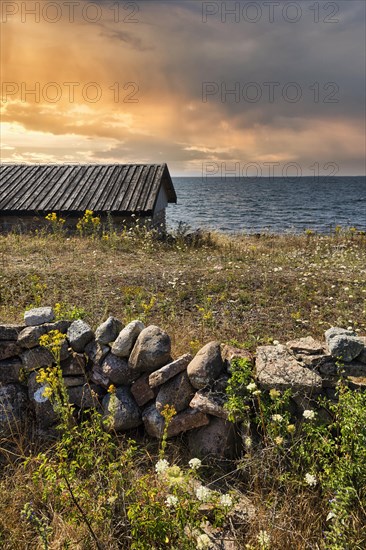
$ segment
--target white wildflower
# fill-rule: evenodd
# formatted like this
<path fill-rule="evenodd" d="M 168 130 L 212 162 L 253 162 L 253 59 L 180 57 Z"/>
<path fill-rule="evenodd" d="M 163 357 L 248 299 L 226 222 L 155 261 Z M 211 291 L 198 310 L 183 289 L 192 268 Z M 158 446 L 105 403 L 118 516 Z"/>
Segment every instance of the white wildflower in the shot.
<path fill-rule="evenodd" d="M 256 391 L 257 387 L 256 383 L 252 382 L 250 383 L 246 386 L 246 389 L 250 392 Z"/>
<path fill-rule="evenodd" d="M 309 473 L 307 473 L 304 478 L 306 482 L 309 486 L 315 487 L 317 483 L 317 480 L 315 476 Z"/>
<path fill-rule="evenodd" d="M 196 540 L 197 546 L 195 547 L 199 550 L 203 550 L 207 548 L 211 545 L 211 541 L 207 534 L 200 534 L 197 538 Z"/>
<path fill-rule="evenodd" d="M 304 410 L 303 415 L 304 418 L 310 420 L 315 418 L 315 412 L 313 410 L 307 409 L 308 410 Z"/>
<path fill-rule="evenodd" d="M 165 459 L 159 459 L 155 466 L 155 471 L 159 474 L 161 474 L 165 472 L 169 466 L 169 462 Z"/>
<path fill-rule="evenodd" d="M 279 414 L 276 414 L 272 415 L 272 420 L 275 422 L 282 422 L 283 420 L 283 416 Z"/>
<path fill-rule="evenodd" d="M 261 390 L 256 390 L 252 392 L 252 393 L 253 396 L 257 396 L 261 395 L 262 391 L 261 393 Z"/>
<path fill-rule="evenodd" d="M 266 548 L 270 543 L 270 537 L 268 533 L 264 530 L 260 530 L 258 536 L 257 534 L 257 539 L 262 548 Z"/>
<path fill-rule="evenodd" d="M 250 436 L 246 436 L 244 440 L 245 447 L 246 449 L 250 449 L 252 446 L 252 440 Z"/>
<path fill-rule="evenodd" d="M 173 507 L 173 508 L 177 505 L 178 501 L 178 499 L 176 496 L 172 495 L 168 495 L 165 501 L 166 505 L 169 507 Z"/>
<path fill-rule="evenodd" d="M 233 505 L 233 501 L 232 497 L 228 494 L 225 494 L 220 497 L 220 504 L 225 507 L 230 507 Z"/>
<path fill-rule="evenodd" d="M 201 485 L 195 489 L 195 492 L 197 499 L 203 502 L 205 502 L 209 500 L 211 495 L 211 491 L 208 488 Z"/>
<path fill-rule="evenodd" d="M 192 458 L 188 463 L 191 469 L 194 470 L 198 469 L 201 465 L 202 463 L 200 459 L 196 458 Z"/>

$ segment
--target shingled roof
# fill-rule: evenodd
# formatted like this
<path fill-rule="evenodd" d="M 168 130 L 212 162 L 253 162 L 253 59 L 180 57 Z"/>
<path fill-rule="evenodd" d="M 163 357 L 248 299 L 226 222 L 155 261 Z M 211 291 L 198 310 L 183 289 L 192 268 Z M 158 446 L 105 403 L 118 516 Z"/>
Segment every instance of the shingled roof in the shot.
<path fill-rule="evenodd" d="M 0 214 L 26 214 L 30 212 L 66 212 L 79 214 L 88 209 L 98 213 L 108 212 L 127 215 L 133 213 L 150 216 L 153 212 L 162 185 L 170 203 L 175 203 L 177 199 L 167 165 L 128 165 L 122 164 L 102 165 L 20 165 L 0 165 Z"/>

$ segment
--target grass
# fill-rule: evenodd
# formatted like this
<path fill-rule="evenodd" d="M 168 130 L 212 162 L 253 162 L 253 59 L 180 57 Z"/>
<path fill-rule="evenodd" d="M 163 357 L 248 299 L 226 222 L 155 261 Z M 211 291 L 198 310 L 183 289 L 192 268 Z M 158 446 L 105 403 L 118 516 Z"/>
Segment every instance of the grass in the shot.
<path fill-rule="evenodd" d="M 323 332 L 332 325 L 351 327 L 361 333 L 366 334 L 366 235 L 352 230 L 338 230 L 332 235 L 305 234 L 280 236 L 271 235 L 231 237 L 217 234 L 203 235 L 198 243 L 192 243 L 180 233 L 174 240 L 160 241 L 144 231 L 124 232 L 120 237 L 112 230 L 102 238 L 60 234 L 12 234 L 0 237 L 0 319 L 5 322 L 22 322 L 22 315 L 26 307 L 59 304 L 59 309 L 70 310 L 75 307 L 94 328 L 111 314 L 126 322 L 138 318 L 165 328 L 172 338 L 174 355 L 197 350 L 211 339 L 234 343 L 254 351 L 258 345 L 309 335 L 323 339 Z M 278 481 L 283 463 L 273 459 L 271 449 L 259 448 L 241 460 L 223 465 L 212 462 L 202 469 L 203 481 L 247 497 L 256 510 L 251 519 L 232 517 L 226 527 L 231 538 L 236 539 L 239 548 L 258 549 L 301 549 L 338 548 L 324 543 L 327 513 L 326 494 L 295 483 Z M 34 438 L 14 433 L 0 440 L 3 471 L 0 482 L 0 546 L 5 549 L 71 548 L 77 550 L 96 548 L 95 541 L 64 488 L 65 504 L 52 494 L 43 499 L 44 481 L 35 483 L 35 473 L 39 467 L 38 454 L 41 450 L 56 464 L 54 443 L 41 444 Z M 105 515 L 100 502 L 100 515 L 86 504 L 103 491 L 110 496 L 112 490 L 104 470 L 95 482 L 95 488 L 82 486 L 83 471 L 73 479 L 78 502 L 83 502 L 105 549 L 133 548 L 127 511 L 128 499 Z M 116 490 L 120 498 L 147 476 L 149 487 L 155 484 L 152 472 L 158 455 L 157 443 L 141 440 L 132 465 L 125 461 L 120 467 L 126 477 L 126 487 Z M 352 515 L 352 543 L 338 547 L 362 549 L 366 539 L 361 505 Z M 184 465 L 187 460 L 186 442 L 184 437 L 168 444 L 166 457 L 173 463 Z M 117 437 L 110 457 L 113 464 L 128 453 L 128 443 L 124 437 Z M 35 514 L 27 521 L 21 513 L 26 502 L 32 502 Z M 42 540 L 42 524 L 50 528 L 48 547 Z M 94 456 L 100 442 L 85 440 L 85 448 L 94 448 Z M 166 543 L 155 548 L 180 548 Z M 130 502 L 131 510 L 138 501 L 136 495 Z M 267 545 L 265 534 L 271 538 Z"/>
<path fill-rule="evenodd" d="M 75 237 L 12 235 L 0 238 L 0 319 L 21 322 L 24 309 L 32 304 L 53 304 L 61 302 L 86 309 L 86 319 L 94 328 L 110 313 L 124 321 L 139 317 L 166 328 L 173 339 L 175 353 L 185 352 L 195 340 L 199 346 L 214 338 L 223 341 L 236 340 L 253 350 L 260 343 L 269 343 L 271 339 L 284 340 L 310 333 L 315 337 L 322 337 L 324 330 L 333 325 L 350 326 L 357 330 L 366 331 L 365 307 L 366 293 L 366 236 L 347 232 L 330 236 L 293 236 L 229 237 L 214 234 L 209 241 L 198 247 L 186 246 L 183 239 L 172 245 L 161 242 L 127 239 L 113 241 Z"/>

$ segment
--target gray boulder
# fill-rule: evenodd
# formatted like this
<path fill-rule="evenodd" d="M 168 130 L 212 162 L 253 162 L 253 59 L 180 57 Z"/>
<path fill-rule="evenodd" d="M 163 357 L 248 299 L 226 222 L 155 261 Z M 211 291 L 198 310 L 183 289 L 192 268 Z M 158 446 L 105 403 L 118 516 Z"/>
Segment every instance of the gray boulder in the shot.
<path fill-rule="evenodd" d="M 261 346 L 257 348 L 256 367 L 256 376 L 261 387 L 268 390 L 275 389 L 282 391 L 289 388 L 296 392 L 307 394 L 320 393 L 322 386 L 322 379 L 319 374 L 305 367 L 301 366 L 282 344 L 275 346 Z"/>
<path fill-rule="evenodd" d="M 155 403 L 152 403 L 151 405 L 145 408 L 142 414 L 142 420 L 144 424 L 145 430 L 149 436 L 154 437 L 158 439 L 162 437 L 165 422 L 163 418 L 157 409 Z"/>
<path fill-rule="evenodd" d="M 139 372 L 146 372 L 151 373 L 168 363 L 171 359 L 171 341 L 169 335 L 164 331 L 155 325 L 151 325 L 141 331 L 136 341 L 129 359 L 129 363 L 132 368 Z"/>
<path fill-rule="evenodd" d="M 362 340 L 358 338 L 354 332 L 337 327 L 333 327 L 325 332 L 325 337 L 330 354 L 335 358 L 348 363 L 360 355 L 364 348 Z"/>
<path fill-rule="evenodd" d="M 91 328 L 84 320 L 78 319 L 72 323 L 67 331 L 67 338 L 73 350 L 80 353 L 84 352 L 86 345 L 94 338 L 94 334 Z"/>
<path fill-rule="evenodd" d="M 63 378 L 63 382 L 66 388 L 74 387 L 78 386 L 82 386 L 87 383 L 86 377 L 82 375 L 80 376 L 66 376 Z"/>
<path fill-rule="evenodd" d="M 156 397 L 156 390 L 151 388 L 149 384 L 149 375 L 150 374 L 146 373 L 141 376 L 132 384 L 131 388 L 131 392 L 136 402 L 140 407 L 143 406 Z"/>
<path fill-rule="evenodd" d="M 142 423 L 140 410 L 133 398 L 130 391 L 127 387 L 120 387 L 113 393 L 108 393 L 104 398 L 102 403 L 104 412 L 104 424 L 109 432 L 113 430 L 119 432 L 138 427 Z"/>
<path fill-rule="evenodd" d="M 122 323 L 117 319 L 112 316 L 111 315 L 108 319 L 97 328 L 95 334 L 95 338 L 99 344 L 103 344 L 106 345 L 114 341 L 117 337 L 119 333 L 122 329 Z"/>
<path fill-rule="evenodd" d="M 183 432 L 209 424 L 209 418 L 206 414 L 196 410 L 197 409 L 186 409 L 173 417 L 167 431 L 167 436 L 172 437 L 176 436 Z M 157 438 L 161 438 L 163 433 L 165 421 L 157 409 L 154 402 L 143 411 L 142 418 L 146 432 L 151 436 Z"/>
<path fill-rule="evenodd" d="M 43 367 L 50 366 L 55 363 L 55 358 L 52 353 L 48 349 L 44 347 L 39 346 L 25 351 L 20 355 L 24 368 L 28 371 L 36 370 Z M 68 349 L 66 341 L 64 341 L 61 347 L 60 357 L 62 361 L 66 359 L 70 356 L 69 355 Z"/>
<path fill-rule="evenodd" d="M 236 432 L 234 424 L 222 418 L 212 418 L 208 425 L 188 432 L 188 442 L 190 453 L 192 456 L 204 459 L 211 457 L 233 459 L 236 455 L 239 439 Z"/>
<path fill-rule="evenodd" d="M 44 394 L 45 389 L 47 388 L 47 384 L 43 383 L 39 383 L 36 381 L 37 373 L 32 371 L 28 378 L 28 393 L 31 404 L 35 414 L 37 426 L 43 430 L 55 425 L 58 421 L 58 417 L 53 408 L 51 401 Z"/>
<path fill-rule="evenodd" d="M 322 343 L 316 340 L 310 336 L 306 336 L 308 337 L 301 338 L 287 342 L 286 346 L 288 349 L 296 354 L 307 355 L 315 355 L 324 354 L 325 351 Z"/>
<path fill-rule="evenodd" d="M 0 344 L 0 361 L 16 356 L 21 352 L 21 348 L 16 341 L 1 341 Z"/>
<path fill-rule="evenodd" d="M 149 379 L 149 383 L 151 387 L 157 387 L 165 383 L 169 380 L 174 377 L 181 372 L 185 370 L 192 359 L 191 354 L 185 354 L 174 361 L 170 363 L 150 374 Z"/>
<path fill-rule="evenodd" d="M 187 371 L 190 381 L 194 388 L 201 389 L 213 383 L 223 370 L 224 366 L 221 354 L 220 344 L 217 342 L 210 342 L 203 347 L 196 355 L 187 367 Z"/>
<path fill-rule="evenodd" d="M 25 328 L 19 333 L 18 338 L 18 343 L 21 347 L 26 348 L 31 348 L 35 347 L 39 345 L 39 338 L 45 334 L 49 333 L 52 330 L 58 331 L 65 334 L 72 322 L 69 321 L 58 321 L 54 323 L 46 323 L 41 325 L 35 326 L 30 326 Z"/>
<path fill-rule="evenodd" d="M 111 384 L 120 385 L 129 385 L 139 377 L 138 373 L 130 367 L 127 361 L 110 353 L 104 360 L 101 366 L 101 370 L 104 376 L 106 376 Z"/>
<path fill-rule="evenodd" d="M 189 405 L 190 407 L 210 415 L 221 418 L 226 419 L 228 418 L 228 413 L 224 406 L 226 400 L 223 394 L 221 394 L 214 392 L 206 392 L 203 390 L 199 390 L 194 396 Z"/>
<path fill-rule="evenodd" d="M 21 357 L 24 368 L 28 371 L 36 370 L 42 367 L 46 367 L 50 366 L 55 362 L 55 358 L 49 350 L 40 346 L 27 350 L 22 353 Z"/>
<path fill-rule="evenodd" d="M 357 358 L 357 360 L 361 362 L 366 364 L 366 337 L 364 336 L 362 336 L 358 338 L 360 339 L 360 340 L 363 344 L 363 349 Z"/>
<path fill-rule="evenodd" d="M 6 434 L 11 431 L 18 423 L 23 421 L 26 417 L 28 400 L 24 391 L 18 384 L 10 384 L 8 385 L 0 386 L 0 431 L 2 434 Z"/>
<path fill-rule="evenodd" d="M 112 353 L 119 357 L 128 357 L 130 354 L 141 331 L 146 327 L 142 322 L 138 320 L 134 320 L 124 327 L 118 335 L 113 343 L 112 348 Z"/>
<path fill-rule="evenodd" d="M 40 325 L 44 323 L 48 323 L 53 321 L 55 317 L 52 307 L 41 307 L 39 308 L 34 308 L 29 310 L 24 313 L 24 321 L 27 326 L 35 326 Z"/>
<path fill-rule="evenodd" d="M 99 408 L 99 401 L 102 395 L 100 388 L 92 384 L 82 384 L 84 385 L 68 387 L 67 390 L 68 395 L 70 404 L 75 405 L 81 409 Z"/>
<path fill-rule="evenodd" d="M 3 324 L 1 325 L 0 326 L 0 341 L 7 340 L 12 340 L 16 341 L 18 337 L 18 334 L 25 328 L 24 325 L 10 324 Z"/>
<path fill-rule="evenodd" d="M 324 333 L 325 339 L 328 345 L 329 340 L 335 336 L 338 336 L 342 334 L 350 336 L 356 336 L 356 334 L 354 331 L 340 327 L 331 327 Z"/>
<path fill-rule="evenodd" d="M 168 437 L 174 437 L 184 432 L 203 426 L 208 425 L 211 419 L 204 413 L 195 409 L 188 408 L 174 416 L 168 428 Z"/>
<path fill-rule="evenodd" d="M 1 361 L 0 362 L 0 384 L 9 384 L 16 383 L 20 381 L 23 364 L 20 358 L 16 357 L 17 358 L 11 358 Z"/>
<path fill-rule="evenodd" d="M 167 405 L 173 406 L 176 412 L 180 412 L 188 407 L 195 393 L 195 390 L 191 384 L 188 377 L 187 372 L 182 372 L 161 386 L 156 398 L 156 407 L 159 412 Z"/>
<path fill-rule="evenodd" d="M 85 354 L 90 360 L 93 364 L 101 365 L 104 360 L 110 351 L 110 347 L 108 345 L 100 344 L 93 339 L 85 347 Z"/>
<path fill-rule="evenodd" d="M 95 364 L 94 365 L 92 369 L 90 377 L 92 382 L 106 389 L 110 386 L 110 382 L 108 377 L 103 371 L 101 365 Z"/>
<path fill-rule="evenodd" d="M 74 351 L 66 360 L 61 361 L 61 367 L 63 376 L 77 376 L 85 374 L 86 370 L 86 362 L 84 354 L 80 354 Z"/>

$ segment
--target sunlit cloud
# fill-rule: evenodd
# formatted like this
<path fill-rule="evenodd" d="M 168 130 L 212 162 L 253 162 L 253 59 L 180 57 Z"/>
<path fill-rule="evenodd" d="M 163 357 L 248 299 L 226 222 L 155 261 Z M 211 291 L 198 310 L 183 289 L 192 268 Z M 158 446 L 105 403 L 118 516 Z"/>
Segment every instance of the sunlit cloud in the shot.
<path fill-rule="evenodd" d="M 202 21 L 202 3 L 186 0 L 171 2 L 153 0 L 136 2 L 139 11 L 126 10 L 121 14 L 138 22 L 115 21 L 115 12 L 100 1 L 103 17 L 94 23 L 83 17 L 81 8 L 88 4 L 81 1 L 72 21 L 65 9 L 60 20 L 53 24 L 41 19 L 37 24 L 31 16 L 22 23 L 20 14 L 9 15 L 7 22 L 3 24 L 2 73 L 3 84 L 1 97 L 2 119 L 2 162 L 167 162 L 173 174 L 200 174 L 204 162 L 298 162 L 306 173 L 313 163 L 336 162 L 343 174 L 361 174 L 365 172 L 364 83 L 363 18 L 366 6 L 361 2 L 340 2 L 339 22 L 334 24 L 315 24 L 311 19 L 314 14 L 304 9 L 302 19 L 292 24 L 280 18 L 273 23 L 263 20 L 255 24 L 243 21 L 222 23 L 219 15 L 208 17 L 207 24 Z M 211 93 L 203 100 L 204 84 L 211 83 Z M 292 101 L 296 86 L 302 91 L 299 101 Z M 262 94 L 257 101 L 251 101 L 256 89 Z"/>

